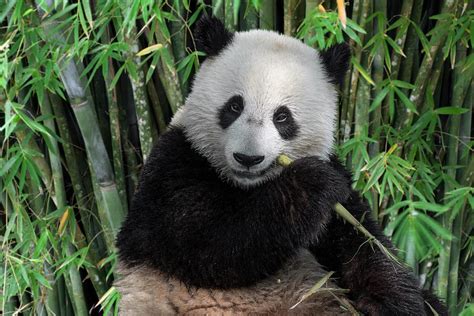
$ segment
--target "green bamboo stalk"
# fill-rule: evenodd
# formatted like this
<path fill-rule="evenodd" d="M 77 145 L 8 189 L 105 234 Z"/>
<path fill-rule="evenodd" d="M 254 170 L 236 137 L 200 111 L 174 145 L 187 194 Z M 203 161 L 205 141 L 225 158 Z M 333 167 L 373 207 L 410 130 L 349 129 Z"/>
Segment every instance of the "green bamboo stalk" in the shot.
<path fill-rule="evenodd" d="M 284 0 L 284 35 L 295 36 L 297 29 L 301 22 L 304 15 L 304 2 L 300 0 Z"/>
<path fill-rule="evenodd" d="M 172 12 L 179 17 L 177 21 L 172 21 L 169 23 L 171 32 L 171 44 L 174 57 L 177 61 L 181 61 L 185 58 L 187 54 L 186 47 L 186 33 L 187 29 L 184 23 L 184 15 L 187 15 L 189 13 L 185 10 L 184 6 L 180 0 L 174 0 L 172 6 Z M 184 70 L 178 73 L 181 90 L 182 95 L 187 95 L 188 87 L 188 82 L 184 81 L 183 74 Z"/>
<path fill-rule="evenodd" d="M 414 69 L 415 58 L 419 53 L 419 39 L 413 25 L 410 25 L 407 31 L 406 40 L 404 48 L 404 53 L 407 57 L 400 64 L 399 66 L 395 66 L 394 69 L 399 69 L 399 79 L 406 82 L 412 82 L 412 75 L 414 72 L 413 67 Z M 423 7 L 423 0 L 415 1 L 410 18 L 413 23 L 421 27 L 421 19 Z M 399 109 L 397 107 L 397 113 L 399 113 Z M 398 124 L 401 124 L 401 120 L 399 120 Z M 401 12 L 404 14 L 407 12 Z"/>
<path fill-rule="evenodd" d="M 163 109 L 163 105 L 161 103 L 155 86 L 153 82 L 149 81 L 146 86 L 147 86 L 148 95 L 149 97 L 151 106 L 153 109 L 155 120 L 156 121 L 158 125 L 158 129 L 159 133 L 163 133 L 166 129 L 166 123 L 164 117 Z M 147 66 L 144 66 L 146 71 Z"/>
<path fill-rule="evenodd" d="M 405 35 L 401 38 L 405 40 L 403 48 L 406 58 L 401 63 L 401 56 L 395 52 L 393 52 L 393 61 L 392 74 L 393 78 L 397 78 L 402 81 L 412 83 L 412 75 L 416 57 L 419 53 L 418 48 L 419 44 L 419 40 L 413 25 L 410 25 Z M 406 15 L 410 6 L 410 0 L 403 3 L 401 15 L 411 19 L 413 23 L 421 27 L 420 25 L 423 6 L 423 0 L 415 1 L 411 8 L 411 15 Z M 403 125 L 404 120 L 405 106 L 401 101 L 396 104 L 395 128 L 400 129 Z M 403 92 L 408 95 L 408 91 L 403 88 Z"/>
<path fill-rule="evenodd" d="M 350 135 L 351 131 L 351 122 L 348 123 L 348 119 L 352 120 L 353 106 L 349 106 L 351 100 L 350 95 L 351 95 L 352 81 L 354 77 L 359 75 L 357 71 L 354 68 L 351 62 L 350 68 L 344 82 L 343 90 L 341 96 L 341 109 L 339 117 L 338 139 L 340 143 L 344 142 L 346 135 Z M 352 15 L 351 19 L 356 22 L 360 21 L 359 20 L 360 10 L 360 0 L 356 0 L 353 2 Z M 351 47 L 355 47 L 354 41 L 350 42 Z"/>
<path fill-rule="evenodd" d="M 170 61 L 166 62 L 165 58 L 161 57 L 161 63 L 157 64 L 157 69 L 160 80 L 163 86 L 169 103 L 172 111 L 174 114 L 178 109 L 184 102 L 183 97 L 181 90 L 177 71 L 175 65 L 175 60 L 174 58 L 170 40 L 166 38 L 160 27 L 165 27 L 162 25 L 159 27 L 156 23 L 154 34 L 156 38 L 156 42 L 163 45 L 162 49 L 167 51 L 161 54 L 167 54 L 169 60 Z"/>
<path fill-rule="evenodd" d="M 416 108 L 420 110 L 423 101 L 427 85 L 430 81 L 434 62 L 438 52 L 442 47 L 446 40 L 446 34 L 439 36 L 433 36 L 430 40 L 430 50 L 429 55 L 425 55 L 419 70 L 415 83 L 415 88 L 410 95 L 410 99 Z M 457 0 L 447 0 L 443 2 L 442 13 L 455 14 Z M 404 116 L 403 125 L 410 126 L 413 119 L 414 113 L 405 107 L 402 115 Z M 444 20 L 438 20 L 435 27 L 439 29 L 446 27 Z"/>
<path fill-rule="evenodd" d="M 63 172 L 58 142 L 55 138 L 50 137 L 50 143 L 53 147 L 48 150 L 52 173 L 54 187 L 54 191 L 56 195 L 56 205 L 58 209 L 67 207 L 67 202 Z M 85 302 L 85 298 L 83 292 L 79 272 L 75 266 L 71 266 L 68 270 L 69 278 L 70 276 L 73 294 L 75 298 L 74 302 Z M 91 281 L 98 293 L 105 293 L 106 290 L 103 278 L 95 267 L 85 267 L 90 277 Z M 39 102 L 42 114 L 52 116 L 53 111 L 47 94 L 43 101 L 44 102 Z M 57 134 L 54 122 L 51 118 L 50 120 L 45 120 L 44 124 L 56 135 Z M 74 255 L 74 246 L 66 241 L 66 249 L 68 256 Z M 92 251 L 87 252 L 89 259 L 92 259 L 92 255 L 96 253 L 91 247 Z M 93 240 L 95 236 L 90 233 L 89 240 Z M 78 204 L 82 206 L 82 201 L 78 200 Z M 93 258 L 92 262 L 97 262 L 97 258 Z M 82 209 L 78 214 L 85 214 Z M 88 224 L 87 230 L 91 229 Z M 85 209 L 84 206 L 80 208 Z M 79 310 L 82 310 L 82 306 Z"/>
<path fill-rule="evenodd" d="M 379 47 L 375 54 L 374 59 L 372 65 L 372 77 L 375 83 L 379 83 L 383 81 L 384 75 L 384 54 L 383 47 Z M 382 106 L 379 106 L 371 113 L 370 118 L 369 131 L 369 135 L 375 139 L 381 139 L 380 134 L 380 127 L 382 123 Z M 374 12 L 381 12 L 385 16 L 387 16 L 387 0 L 374 1 Z M 373 157 L 380 151 L 380 145 L 384 146 L 379 142 L 369 143 L 368 149 L 370 156 Z M 380 93 L 380 86 L 376 85 L 372 95 L 374 97 Z M 373 210 L 375 217 L 373 218 L 378 218 L 378 211 L 375 206 L 379 203 L 373 203 Z M 383 31 L 378 29 L 378 24 L 375 18 L 373 22 L 375 31 L 373 32 L 378 32 Z"/>
<path fill-rule="evenodd" d="M 275 28 L 276 5 L 275 1 L 262 1 L 260 5 L 259 12 L 259 24 L 260 28 L 270 30 L 274 30 Z"/>
<path fill-rule="evenodd" d="M 250 1 L 247 0 L 243 0 L 241 3 L 240 17 L 241 25 L 240 29 L 243 31 L 255 29 L 257 29 L 259 25 L 259 21 L 257 12 L 256 8 L 252 5 Z"/>
<path fill-rule="evenodd" d="M 440 252 L 438 272 L 438 295 L 442 298 L 447 300 L 448 308 L 451 313 L 456 310 L 457 298 L 457 280 L 454 284 L 450 284 L 450 270 L 457 275 L 458 266 L 454 266 L 449 262 L 453 259 L 459 260 L 456 258 L 451 258 L 452 240 L 442 240 L 443 249 Z M 446 165 L 447 169 L 446 174 L 449 178 L 456 180 L 456 167 L 458 163 L 459 141 L 461 119 L 461 115 L 453 115 L 449 117 L 447 148 L 447 161 Z M 454 81 L 452 97 L 452 105 L 458 107 L 462 107 L 464 99 L 464 87 L 467 80 L 462 74 L 457 66 L 454 70 Z M 450 213 L 443 215 L 443 225 L 448 231 L 453 231 L 453 219 Z M 465 58 L 466 54 L 466 49 L 459 44 L 456 55 L 458 60 Z M 456 188 L 449 181 L 445 181 L 445 193 Z M 448 290 L 449 286 L 454 295 L 448 296 Z M 451 288 L 455 285 L 455 288 Z"/>
<path fill-rule="evenodd" d="M 54 192 L 56 206 L 58 209 L 66 207 L 67 203 L 64 180 L 62 171 L 62 167 L 59 148 L 57 140 L 51 136 L 49 141 L 52 147 L 53 148 L 48 148 L 49 159 L 52 172 L 52 177 L 54 188 L 51 192 Z M 73 263 L 68 269 L 68 274 L 69 280 L 66 276 L 66 283 L 70 283 L 70 295 L 76 311 L 76 315 L 88 315 L 82 283 L 81 277 L 77 268 Z M 52 115 L 51 106 L 47 97 L 45 97 L 43 102 L 39 101 L 41 112 L 45 115 Z M 74 246 L 69 242 L 65 241 L 66 250 L 67 256 L 72 256 L 74 253 Z M 43 123 L 56 135 L 54 122 L 52 119 L 48 119 Z"/>
<path fill-rule="evenodd" d="M 235 9 L 235 5 L 234 0 L 225 0 L 224 3 L 224 23 L 226 28 L 231 31 L 236 31 L 238 26 L 238 16 L 235 16 L 234 13 Z"/>
<path fill-rule="evenodd" d="M 344 131 L 343 138 L 343 143 L 349 140 L 351 134 L 353 121 L 354 117 L 354 112 L 356 104 L 358 84 L 360 73 L 354 69 L 352 73 L 350 88 L 350 95 L 347 108 Z M 370 0 L 360 0 L 360 12 L 358 24 L 364 25 L 368 15 L 370 7 Z M 356 46 L 354 50 L 354 59 L 360 63 L 362 60 L 362 47 Z M 365 36 L 361 33 L 360 38 L 361 42 L 364 43 Z"/>
<path fill-rule="evenodd" d="M 79 212 L 84 229 L 84 232 L 88 241 L 94 241 L 94 244 L 99 248 L 98 253 L 103 253 L 106 249 L 99 244 L 102 240 L 101 236 L 97 236 L 99 233 L 98 224 L 95 219 L 98 213 L 94 205 L 90 205 L 86 202 L 89 191 L 85 187 L 83 180 L 90 180 L 90 176 L 84 177 L 81 173 L 82 166 L 79 161 L 87 160 L 85 156 L 74 148 L 73 142 L 65 111 L 64 105 L 59 97 L 52 94 L 48 94 L 54 115 L 54 117 L 62 143 L 65 159 L 64 163 L 67 171 L 70 177 Z M 95 247 L 91 247 L 93 250 Z"/>
<path fill-rule="evenodd" d="M 219 20 L 224 21 L 225 19 L 224 0 L 212 0 L 213 15 L 219 19 Z"/>
<path fill-rule="evenodd" d="M 129 44 L 130 49 L 126 56 L 127 59 L 133 61 L 133 65 L 136 67 L 136 76 L 131 75 L 129 76 L 132 87 L 133 94 L 138 122 L 139 135 L 140 139 L 140 144 L 142 151 L 142 155 L 144 160 L 147 158 L 152 148 L 153 142 L 153 135 L 152 131 L 153 127 L 151 117 L 150 109 L 147 97 L 145 83 L 145 76 L 142 69 L 138 69 L 142 59 L 137 54 L 139 51 L 138 36 L 135 26 L 124 36 L 124 41 Z"/>
<path fill-rule="evenodd" d="M 451 225 L 454 238 L 450 241 L 451 245 L 450 253 L 443 251 L 439 254 L 449 256 L 448 297 L 447 295 L 448 308 L 451 315 L 456 315 L 458 312 L 458 289 L 459 271 L 461 244 L 461 240 L 463 239 L 462 232 L 464 213 L 464 208 L 453 220 L 451 216 L 447 219 L 452 221 Z M 466 74 L 462 72 L 459 62 L 466 58 L 467 50 L 465 46 L 458 42 L 456 53 L 456 58 L 458 65 L 454 68 L 453 77 L 454 81 L 453 94 L 453 106 L 459 106 L 463 103 L 467 106 L 472 107 L 472 100 L 465 100 L 468 102 L 457 103 L 464 99 L 467 88 L 470 84 L 471 78 L 466 78 Z M 459 147 L 460 141 L 470 136 L 471 132 L 465 129 L 472 124 L 464 124 L 461 131 L 461 126 L 463 117 L 459 115 L 450 117 L 450 131 L 457 132 L 457 134 L 451 135 L 451 140 L 454 144 L 450 143 L 452 147 L 457 147 L 455 153 L 448 152 L 448 164 L 452 160 L 456 159 L 456 165 L 468 162 L 462 156 L 462 151 Z M 447 169 L 448 176 L 460 179 L 456 169 Z M 455 123 L 458 127 L 452 127 Z M 459 134 L 459 140 L 456 139 Z"/>
<path fill-rule="evenodd" d="M 111 136 L 112 158 L 113 163 L 114 177 L 119 195 L 121 198 L 121 203 L 125 208 L 128 204 L 126 190 L 123 158 L 122 151 L 121 126 L 119 116 L 119 108 L 117 100 L 117 88 L 112 86 L 112 81 L 116 74 L 113 62 L 109 59 L 108 68 L 108 73 L 104 77 L 105 89 L 107 90 L 110 136 Z M 111 43 L 112 39 L 110 27 L 107 27 L 101 38 L 104 43 Z"/>
<path fill-rule="evenodd" d="M 96 175 L 105 212 L 103 215 L 103 222 L 108 228 L 105 233 L 109 240 L 114 240 L 114 236 L 118 231 L 124 216 L 124 211 L 114 180 L 113 172 L 103 140 L 101 136 L 93 103 L 87 90 L 84 78 L 79 77 L 83 70 L 81 64 L 67 59 L 65 55 L 59 62 L 61 79 L 68 95 L 84 141 L 89 160 Z M 54 37 L 57 42 L 65 44 L 65 40 L 61 34 L 57 34 L 54 29 L 56 22 L 41 23 L 41 26 L 48 35 Z M 41 9 L 40 3 L 51 8 L 54 6 L 52 0 L 41 1 L 37 0 L 36 3 L 38 11 L 44 18 L 49 15 Z"/>
<path fill-rule="evenodd" d="M 392 69 L 391 76 L 393 78 L 397 78 L 399 73 L 402 62 L 402 55 L 397 53 L 398 52 L 393 51 L 391 55 L 391 71 Z M 412 14 L 415 0 L 404 0 L 401 8 L 400 17 L 404 18 L 408 20 Z M 408 29 L 407 32 L 404 32 L 397 41 L 396 43 L 403 51 L 407 40 L 407 36 L 410 32 Z M 421 2 L 420 12 L 421 14 L 422 1 L 416 1 L 419 7 Z M 409 34 L 411 35 L 416 38 L 416 34 Z M 385 10 L 386 17 L 387 15 Z M 414 30 L 411 31 L 414 33 Z M 405 63 L 406 57 L 404 61 Z M 406 56 L 406 50 L 405 54 Z"/>

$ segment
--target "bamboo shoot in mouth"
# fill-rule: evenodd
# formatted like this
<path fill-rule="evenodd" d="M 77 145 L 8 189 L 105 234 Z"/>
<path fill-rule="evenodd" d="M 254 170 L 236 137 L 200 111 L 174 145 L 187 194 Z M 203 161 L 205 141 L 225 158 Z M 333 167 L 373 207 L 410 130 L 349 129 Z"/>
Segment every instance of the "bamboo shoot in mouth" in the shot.
<path fill-rule="evenodd" d="M 387 257 L 391 259 L 398 264 L 402 264 L 400 260 L 375 237 L 340 203 L 336 203 L 333 208 L 340 217 L 352 225 L 361 233 L 366 236 L 369 243 L 374 243 Z M 287 167 L 294 161 L 286 155 L 282 154 L 278 156 L 277 161 L 278 164 L 284 167 Z"/>

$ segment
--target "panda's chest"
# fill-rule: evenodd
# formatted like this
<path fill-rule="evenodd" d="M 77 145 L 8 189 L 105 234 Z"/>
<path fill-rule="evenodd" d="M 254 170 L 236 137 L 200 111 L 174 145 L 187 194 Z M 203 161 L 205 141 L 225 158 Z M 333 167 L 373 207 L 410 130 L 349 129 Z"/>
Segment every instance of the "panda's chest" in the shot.
<path fill-rule="evenodd" d="M 167 278 L 159 271 L 144 266 L 133 268 L 120 267 L 119 272 L 123 277 L 115 284 L 122 295 L 120 309 L 122 315 L 223 315 L 246 314 L 297 315 L 342 315 L 349 314 L 345 308 L 341 306 L 341 300 L 335 297 L 340 293 L 332 293 L 328 290 L 321 290 L 301 302 L 301 298 L 327 273 L 307 250 L 301 250 L 296 257 L 277 273 L 253 286 L 226 290 L 194 289 L 188 289 L 178 279 Z M 332 289 L 336 288 L 335 284 L 329 282 L 325 286 Z"/>

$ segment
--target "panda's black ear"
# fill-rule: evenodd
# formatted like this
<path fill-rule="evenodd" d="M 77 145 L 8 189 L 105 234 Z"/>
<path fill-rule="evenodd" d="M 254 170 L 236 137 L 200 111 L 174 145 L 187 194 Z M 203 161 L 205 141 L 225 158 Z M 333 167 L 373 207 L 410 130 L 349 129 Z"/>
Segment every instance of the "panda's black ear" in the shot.
<path fill-rule="evenodd" d="M 193 33 L 196 45 L 196 50 L 202 51 L 206 53 L 208 57 L 216 56 L 232 41 L 234 34 L 226 29 L 223 23 L 216 17 L 205 14 L 197 21 L 195 29 Z"/>
<path fill-rule="evenodd" d="M 351 53 L 349 45 L 345 43 L 336 44 L 325 50 L 320 52 L 321 61 L 324 67 L 332 82 L 339 85 L 339 87 L 342 87 L 345 75 L 349 67 Z"/>

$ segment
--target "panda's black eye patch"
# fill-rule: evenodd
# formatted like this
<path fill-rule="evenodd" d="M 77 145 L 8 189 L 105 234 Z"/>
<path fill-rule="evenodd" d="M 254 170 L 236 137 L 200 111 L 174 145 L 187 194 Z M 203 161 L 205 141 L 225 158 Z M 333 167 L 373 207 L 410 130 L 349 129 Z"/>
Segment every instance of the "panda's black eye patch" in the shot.
<path fill-rule="evenodd" d="M 219 111 L 218 115 L 219 125 L 224 129 L 230 126 L 241 114 L 244 108 L 244 101 L 241 95 L 235 95 L 230 98 L 222 107 Z"/>
<path fill-rule="evenodd" d="M 274 112 L 273 119 L 274 124 L 282 138 L 288 140 L 293 139 L 298 134 L 299 127 L 293 117 L 290 110 L 285 106 L 281 106 Z"/>

